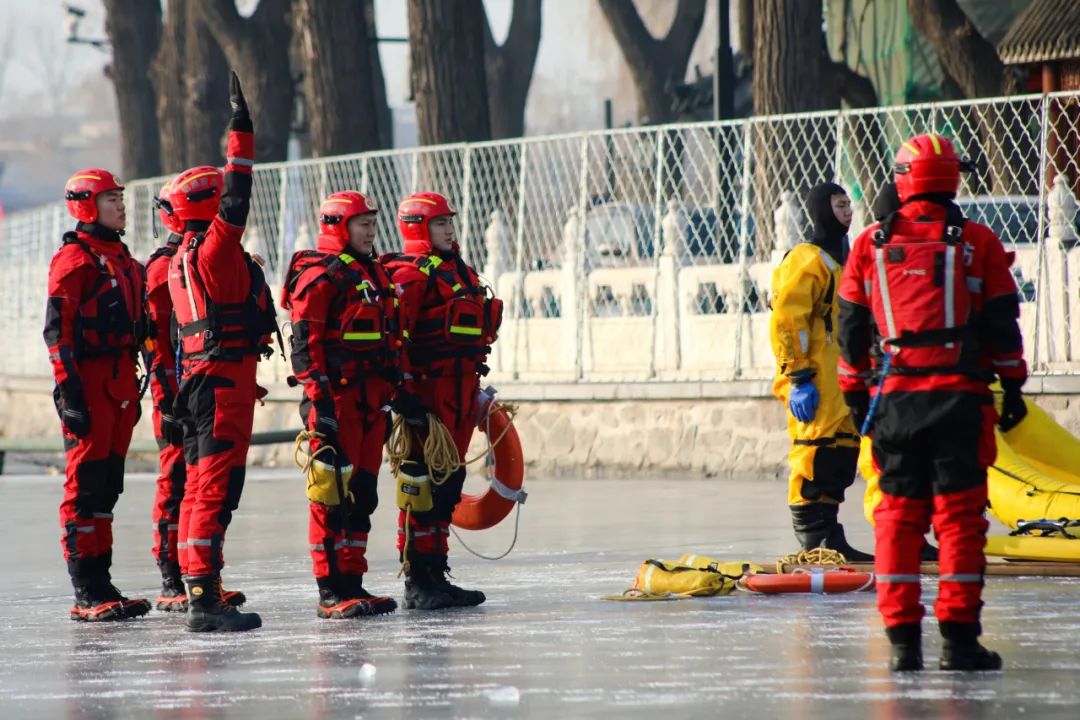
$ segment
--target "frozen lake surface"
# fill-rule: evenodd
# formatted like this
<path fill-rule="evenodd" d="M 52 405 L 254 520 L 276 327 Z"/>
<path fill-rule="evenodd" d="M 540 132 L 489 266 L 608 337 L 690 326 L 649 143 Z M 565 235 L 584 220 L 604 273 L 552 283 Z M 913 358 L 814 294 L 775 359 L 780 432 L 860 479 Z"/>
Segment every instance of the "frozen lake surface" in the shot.
<path fill-rule="evenodd" d="M 181 618 L 156 612 L 125 623 L 93 625 L 68 621 L 70 589 L 60 554 L 57 512 L 62 477 L 37 475 L 0 475 L 0 507 L 9 520 L 0 527 L 0 713 L 5 718 L 447 718 L 710 717 L 821 718 L 1080 718 L 1080 579 L 988 577 L 984 613 L 986 644 L 1002 653 L 1007 671 L 985 675 L 926 672 L 895 677 L 886 670 L 888 649 L 871 594 L 769 597 L 744 594 L 674 602 L 616 603 L 597 599 L 630 587 L 640 561 L 696 551 L 729 560 L 771 560 L 793 549 L 784 483 L 773 479 L 531 479 L 515 552 L 498 563 L 473 558 L 452 539 L 451 562 L 458 584 L 485 590 L 489 602 L 477 608 L 434 612 L 406 611 L 368 620 L 326 621 L 315 617 L 315 588 L 308 559 L 303 484 L 294 471 L 253 469 L 226 544 L 226 586 L 246 592 L 249 609 L 262 613 L 264 628 L 238 635 L 196 635 L 183 632 Z M 150 554 L 152 477 L 132 474 L 117 509 L 115 582 L 129 595 L 157 596 L 157 573 Z M 369 548 L 368 589 L 400 598 L 392 486 L 385 476 Z M 513 516 L 492 531 L 462 534 L 478 551 L 498 555 L 513 536 Z M 852 545 L 869 549 L 871 533 L 856 502 L 842 511 Z M 927 666 L 935 668 L 940 640 L 932 618 L 925 625 Z M 927 578 L 923 598 L 932 602 L 936 586 Z"/>

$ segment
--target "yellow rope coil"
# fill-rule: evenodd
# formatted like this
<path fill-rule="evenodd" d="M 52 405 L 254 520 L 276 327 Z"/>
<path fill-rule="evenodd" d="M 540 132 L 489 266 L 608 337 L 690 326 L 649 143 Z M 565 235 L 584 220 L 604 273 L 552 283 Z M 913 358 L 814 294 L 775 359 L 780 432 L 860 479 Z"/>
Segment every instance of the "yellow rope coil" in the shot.
<path fill-rule="evenodd" d="M 841 566 L 849 563 L 843 554 L 833 549 L 819 547 L 796 553 L 789 554 L 779 559 L 776 564 L 776 570 L 778 574 L 783 574 L 785 565 L 806 566 Z"/>
<path fill-rule="evenodd" d="M 428 468 L 433 485 L 442 485 L 454 471 L 460 468 L 474 463 L 487 457 L 508 432 L 519 409 L 515 404 L 493 402 L 488 405 L 487 414 L 484 419 L 485 424 L 489 415 L 498 410 L 504 410 L 511 420 L 495 440 L 489 439 L 485 450 L 473 458 L 461 462 L 453 437 L 443 423 L 433 414 L 429 413 L 427 417 L 429 430 L 422 449 L 424 461 Z M 413 435 L 403 417 L 397 414 L 394 419 L 390 438 L 387 443 L 387 450 L 391 471 L 396 475 L 402 463 L 408 459 L 412 451 Z"/>
<path fill-rule="evenodd" d="M 308 442 L 310 447 L 311 439 L 322 439 L 326 436 L 320 433 L 312 431 L 304 430 L 299 433 L 296 438 L 294 450 L 294 463 L 306 476 L 310 469 L 311 465 L 318 456 L 327 452 L 334 453 L 333 447 L 328 444 L 324 444 L 313 453 L 305 452 L 302 446 L 304 442 Z"/>

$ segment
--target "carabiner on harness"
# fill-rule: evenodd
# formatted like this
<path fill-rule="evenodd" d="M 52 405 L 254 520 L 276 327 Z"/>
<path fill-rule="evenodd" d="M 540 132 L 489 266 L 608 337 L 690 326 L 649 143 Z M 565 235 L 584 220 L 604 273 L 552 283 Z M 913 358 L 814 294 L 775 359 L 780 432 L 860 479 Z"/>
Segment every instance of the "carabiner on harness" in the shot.
<path fill-rule="evenodd" d="M 883 386 L 890 367 L 893 354 L 888 351 L 885 347 L 886 343 L 882 341 L 883 359 L 875 394 L 872 399 L 866 416 L 859 431 L 861 436 L 867 436 L 873 425 L 873 420 L 882 395 Z"/>

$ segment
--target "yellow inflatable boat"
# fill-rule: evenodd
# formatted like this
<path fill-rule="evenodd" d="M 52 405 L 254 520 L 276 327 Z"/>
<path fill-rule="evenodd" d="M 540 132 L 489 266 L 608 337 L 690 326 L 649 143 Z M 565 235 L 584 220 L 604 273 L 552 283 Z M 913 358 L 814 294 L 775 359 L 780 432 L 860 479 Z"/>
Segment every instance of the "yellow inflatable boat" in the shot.
<path fill-rule="evenodd" d="M 1072 525 L 1068 521 L 1080 521 L 1080 441 L 1027 397 L 1028 415 L 1008 433 L 997 433 L 997 458 L 988 471 L 989 512 L 997 519 L 1014 530 L 1026 522 L 1048 519 L 1076 530 L 1055 532 L 1051 529 L 1043 528 L 1047 535 L 1024 534 L 988 537 L 986 554 L 1015 559 L 1080 562 L 1080 526 Z M 859 462 L 859 470 L 867 481 L 867 490 L 864 497 L 864 513 L 871 524 L 873 512 L 881 498 L 877 472 L 873 465 L 870 440 L 864 437 Z"/>

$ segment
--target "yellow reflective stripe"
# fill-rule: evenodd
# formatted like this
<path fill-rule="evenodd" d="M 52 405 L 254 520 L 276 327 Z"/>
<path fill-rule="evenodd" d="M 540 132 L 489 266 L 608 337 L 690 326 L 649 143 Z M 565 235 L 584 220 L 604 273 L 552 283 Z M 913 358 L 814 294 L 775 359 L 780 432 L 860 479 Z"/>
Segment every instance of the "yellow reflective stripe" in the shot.
<path fill-rule="evenodd" d="M 352 263 L 355 259 L 354 257 L 346 253 L 342 253 L 338 256 L 344 263 L 348 264 Z"/>
<path fill-rule="evenodd" d="M 443 260 L 436 256 L 429 256 L 423 264 L 419 266 L 420 271 L 429 276 L 431 272 L 436 269 L 442 264 Z"/>
<path fill-rule="evenodd" d="M 935 154 L 940 155 L 941 153 L 941 146 L 938 135 L 932 134 L 929 136 L 935 151 Z"/>
<path fill-rule="evenodd" d="M 403 337 L 407 339 L 411 338 L 410 337 L 410 332 L 407 330 L 403 330 Z"/>
<path fill-rule="evenodd" d="M 462 286 L 458 283 L 457 283 L 452 286 L 452 290 L 453 292 L 457 292 L 461 287 Z"/>
<path fill-rule="evenodd" d="M 450 325 L 450 332 L 459 334 L 479 336 L 483 331 L 479 328 L 475 328 L 462 326 Z"/>
<path fill-rule="evenodd" d="M 377 340 L 382 337 L 381 333 L 375 332 L 371 333 L 355 332 L 347 332 L 342 335 L 344 340 Z"/>
<path fill-rule="evenodd" d="M 911 152 L 916 155 L 920 155 L 921 154 L 914 146 L 909 143 L 905 142 L 902 146 L 907 149 Z"/>

